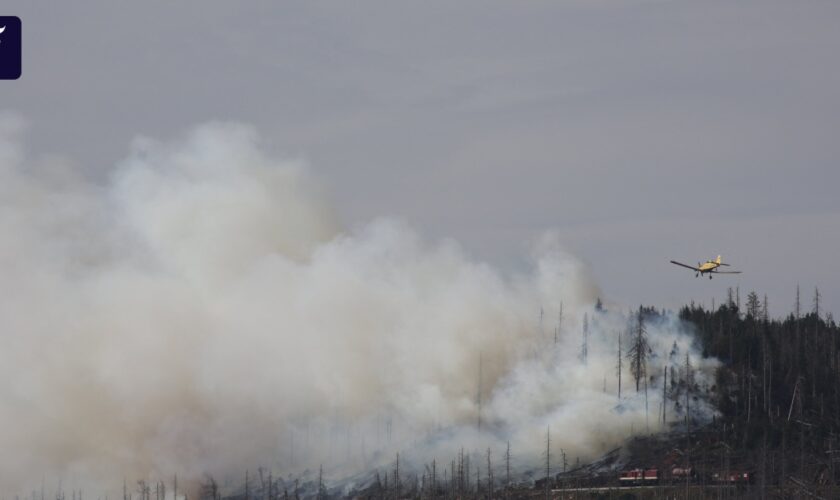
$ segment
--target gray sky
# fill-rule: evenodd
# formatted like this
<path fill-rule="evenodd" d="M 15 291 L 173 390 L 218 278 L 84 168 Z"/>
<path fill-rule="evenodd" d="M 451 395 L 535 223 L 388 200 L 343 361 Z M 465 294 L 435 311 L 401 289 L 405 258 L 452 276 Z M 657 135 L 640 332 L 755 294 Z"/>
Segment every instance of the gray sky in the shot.
<path fill-rule="evenodd" d="M 511 270 L 522 267 L 530 242 L 547 230 L 556 230 L 564 244 L 591 265 L 606 298 L 632 305 L 641 302 L 668 307 L 723 298 L 728 285 L 767 294 L 774 317 L 791 311 L 797 281 L 809 308 L 814 285 L 820 286 L 827 308 L 840 314 L 840 203 L 837 192 L 840 179 L 840 2 L 721 1 L 424 2 L 113 1 L 53 2 L 5 1 L 3 13 L 22 17 L 24 34 L 23 78 L 15 82 L 0 82 L 0 109 L 17 111 L 29 121 L 28 148 L 35 154 L 59 154 L 93 175 L 100 175 L 126 154 L 132 137 L 141 134 L 169 140 L 195 124 L 212 119 L 252 122 L 275 152 L 307 159 L 328 187 L 344 221 L 352 228 L 382 214 L 403 217 L 431 238 L 453 237 L 475 256 Z M 671 258 L 692 263 L 721 254 L 746 274 L 702 281 L 668 263 Z"/>

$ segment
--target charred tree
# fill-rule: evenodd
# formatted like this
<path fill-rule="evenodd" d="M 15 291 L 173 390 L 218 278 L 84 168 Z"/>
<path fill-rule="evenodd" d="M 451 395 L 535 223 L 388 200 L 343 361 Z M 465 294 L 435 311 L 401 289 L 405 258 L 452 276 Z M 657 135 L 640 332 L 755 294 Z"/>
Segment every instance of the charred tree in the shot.
<path fill-rule="evenodd" d="M 643 308 L 640 306 L 632 333 L 632 342 L 627 354 L 630 361 L 630 367 L 636 386 L 636 391 L 639 392 L 640 388 L 640 383 L 646 375 L 647 358 L 651 351 L 648 342 L 646 329 L 644 323 Z"/>

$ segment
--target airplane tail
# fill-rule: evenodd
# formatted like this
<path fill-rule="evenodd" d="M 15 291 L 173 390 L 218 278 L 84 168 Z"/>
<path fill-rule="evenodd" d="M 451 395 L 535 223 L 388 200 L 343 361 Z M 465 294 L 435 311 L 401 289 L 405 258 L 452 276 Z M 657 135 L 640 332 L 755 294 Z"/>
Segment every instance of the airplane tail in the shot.
<path fill-rule="evenodd" d="M 718 254 L 716 261 L 715 259 L 715 263 L 720 264 L 721 264 L 722 260 L 721 256 L 719 255 Z"/>

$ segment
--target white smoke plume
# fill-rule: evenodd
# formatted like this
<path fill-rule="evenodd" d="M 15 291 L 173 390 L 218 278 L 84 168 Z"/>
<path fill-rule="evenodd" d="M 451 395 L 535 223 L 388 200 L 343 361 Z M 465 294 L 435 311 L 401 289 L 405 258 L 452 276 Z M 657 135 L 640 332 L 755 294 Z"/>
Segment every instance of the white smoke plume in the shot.
<path fill-rule="evenodd" d="M 498 464 L 508 440 L 519 467 L 540 464 L 546 429 L 551 429 L 554 454 L 561 448 L 571 457 L 591 458 L 621 442 L 627 435 L 661 430 L 661 379 L 650 380 L 647 400 L 634 388 L 625 358 L 623 403 L 616 399 L 617 333 L 627 331 L 628 309 L 607 303 L 608 312 L 594 312 L 598 292 L 584 266 L 547 237 L 535 246 L 532 272 L 512 276 L 468 257 L 455 241 L 427 242 L 403 222 L 382 218 L 350 233 L 342 230 L 305 164 L 266 156 L 253 129 L 239 124 L 213 123 L 200 126 L 173 143 L 139 138 L 105 182 L 91 182 L 57 159 L 32 159 L 25 151 L 20 120 L 5 114 L 0 119 L 0 470 L 0 490 L 5 495 L 26 494 L 46 481 L 48 487 L 84 488 L 88 495 L 118 494 L 124 479 L 200 478 L 205 472 L 227 479 L 230 488 L 259 465 L 285 475 L 321 465 L 335 478 L 389 465 L 397 452 L 415 466 L 433 458 L 448 463 L 460 447 L 470 452 L 491 449 Z M 681 364 L 689 351 L 702 385 L 716 362 L 701 359 L 690 336 L 673 316 L 647 325 L 652 351 L 647 373 L 659 375 L 666 364 Z M 587 360 L 580 359 L 584 314 L 589 327 Z M 668 357 L 676 342 L 681 358 Z M 561 302 L 564 316 L 556 336 Z"/>

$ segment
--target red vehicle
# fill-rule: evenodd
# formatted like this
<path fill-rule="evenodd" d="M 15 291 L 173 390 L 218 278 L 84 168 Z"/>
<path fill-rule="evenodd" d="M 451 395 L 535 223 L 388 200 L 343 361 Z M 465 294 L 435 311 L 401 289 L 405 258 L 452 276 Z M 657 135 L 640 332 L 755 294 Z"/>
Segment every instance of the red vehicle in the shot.
<path fill-rule="evenodd" d="M 659 471 L 655 468 L 643 469 L 637 468 L 621 472 L 619 476 L 619 481 L 621 485 L 631 485 L 654 484 L 658 482 L 659 478 Z"/>
<path fill-rule="evenodd" d="M 671 472 L 672 478 L 677 479 L 693 478 L 695 475 L 695 470 L 691 467 L 674 467 Z"/>

